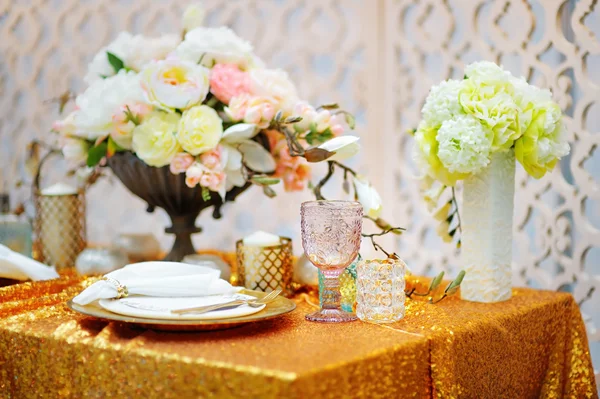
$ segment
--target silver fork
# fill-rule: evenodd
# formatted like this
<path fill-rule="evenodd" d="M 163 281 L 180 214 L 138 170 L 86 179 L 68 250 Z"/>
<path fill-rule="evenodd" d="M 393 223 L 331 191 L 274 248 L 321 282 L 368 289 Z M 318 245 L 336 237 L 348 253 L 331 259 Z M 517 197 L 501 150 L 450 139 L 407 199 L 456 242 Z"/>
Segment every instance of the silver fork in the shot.
<path fill-rule="evenodd" d="M 274 291 L 273 291 L 261 298 L 245 300 L 236 300 L 228 302 L 211 305 L 187 308 L 170 310 L 172 314 L 182 314 L 191 313 L 200 314 L 224 308 L 237 307 L 245 304 L 251 307 L 259 307 L 265 304 L 272 302 L 283 291 L 279 289 Z"/>

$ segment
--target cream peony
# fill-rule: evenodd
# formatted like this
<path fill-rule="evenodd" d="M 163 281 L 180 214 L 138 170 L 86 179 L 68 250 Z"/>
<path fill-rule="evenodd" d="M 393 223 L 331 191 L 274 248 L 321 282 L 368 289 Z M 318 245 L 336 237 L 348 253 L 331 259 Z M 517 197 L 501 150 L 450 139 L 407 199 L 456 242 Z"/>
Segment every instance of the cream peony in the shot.
<path fill-rule="evenodd" d="M 177 47 L 176 52 L 177 56 L 190 62 L 210 67 L 217 63 L 226 63 L 235 64 L 245 68 L 253 63 L 253 48 L 251 44 L 237 36 L 232 30 L 226 27 L 212 28 L 199 27 L 188 32 L 185 36 L 184 41 Z"/>
<path fill-rule="evenodd" d="M 212 149 L 216 147 L 221 139 L 223 132 L 222 120 L 214 109 L 205 105 L 202 105 L 191 108 L 184 112 L 179 124 L 179 128 L 177 134 L 177 139 L 184 150 L 193 155 L 197 155 Z"/>
<path fill-rule="evenodd" d="M 144 103 L 145 99 L 140 84 L 139 76 L 135 73 L 122 70 L 117 75 L 95 82 L 82 94 L 76 98 L 77 109 L 74 114 L 73 121 L 76 128 L 75 135 L 91 140 L 95 140 L 111 133 L 115 127 L 113 118 L 118 114 L 122 113 L 122 107 L 126 104 Z"/>
<path fill-rule="evenodd" d="M 462 82 L 455 80 L 449 80 L 443 82 L 438 85 L 432 87 L 425 101 L 422 111 L 423 117 L 429 126 L 438 127 L 446 120 L 450 119 L 462 113 L 461 106 L 459 102 L 459 93 L 462 87 Z"/>
<path fill-rule="evenodd" d="M 178 142 L 175 136 L 180 118 L 178 114 L 174 113 L 156 112 L 147 117 L 145 121 L 134 129 L 132 143 L 133 150 L 137 155 L 141 159 L 148 165 L 158 167 L 169 165 L 177 153 L 181 151 L 181 147 Z"/>
<path fill-rule="evenodd" d="M 125 67 L 136 71 L 140 71 L 144 65 L 153 60 L 164 59 L 170 52 L 174 51 L 180 40 L 177 35 L 166 35 L 156 38 L 150 38 L 140 35 L 133 36 L 128 32 L 122 32 L 113 42 L 99 51 L 88 66 L 88 71 L 84 79 L 87 84 L 89 85 L 106 77 L 113 76 L 115 72 L 108 59 L 107 52 L 110 52 L 122 60 Z"/>
<path fill-rule="evenodd" d="M 158 107 L 169 111 L 175 109 L 187 109 L 201 102 L 206 98 L 209 88 L 209 78 L 208 69 L 190 62 L 176 59 L 168 59 L 150 63 L 145 67 L 141 73 L 142 77 L 142 86 L 148 101 Z"/>
<path fill-rule="evenodd" d="M 438 157 L 449 172 L 468 173 L 476 173 L 480 171 L 488 165 L 490 161 L 490 153 L 492 149 L 493 132 L 481 124 L 474 116 L 462 115 L 444 122 L 438 131 L 437 136 L 437 140 L 439 144 Z"/>
<path fill-rule="evenodd" d="M 252 81 L 253 94 L 263 97 L 274 99 L 280 106 L 280 108 L 292 108 L 298 101 L 298 96 L 296 88 L 286 72 L 280 69 L 273 70 L 269 69 L 254 69 L 250 71 L 250 77 Z"/>

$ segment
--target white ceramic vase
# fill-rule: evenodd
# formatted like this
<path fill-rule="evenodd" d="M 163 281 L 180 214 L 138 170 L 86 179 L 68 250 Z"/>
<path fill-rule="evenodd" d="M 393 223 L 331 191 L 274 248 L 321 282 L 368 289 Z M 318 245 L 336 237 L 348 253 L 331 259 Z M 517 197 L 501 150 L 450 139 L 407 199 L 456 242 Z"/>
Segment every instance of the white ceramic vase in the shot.
<path fill-rule="evenodd" d="M 512 246 L 515 175 L 515 159 L 514 150 L 503 153 L 494 153 L 488 167 L 480 173 L 464 181 L 462 217 L 462 261 L 466 274 L 461 287 L 461 297 L 465 300 L 488 303 L 503 301 L 511 298 L 512 278 L 511 268 L 512 260 Z"/>

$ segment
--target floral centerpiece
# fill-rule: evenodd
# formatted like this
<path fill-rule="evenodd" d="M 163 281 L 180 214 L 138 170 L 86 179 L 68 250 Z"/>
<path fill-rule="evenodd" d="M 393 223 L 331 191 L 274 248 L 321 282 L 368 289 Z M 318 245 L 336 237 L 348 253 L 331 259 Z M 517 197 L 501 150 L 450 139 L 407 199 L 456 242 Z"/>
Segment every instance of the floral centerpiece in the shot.
<path fill-rule="evenodd" d="M 490 302 L 508 299 L 511 295 L 512 228 L 515 180 L 515 158 L 532 177 L 540 178 L 553 169 L 560 158 L 570 153 L 561 108 L 553 101 L 551 92 L 531 85 L 523 78 L 517 78 L 493 62 L 477 62 L 466 66 L 464 80 L 447 80 L 432 88 L 422 109 L 422 121 L 414 132 L 416 161 L 423 173 L 423 185 L 426 191 L 425 198 L 433 210 L 445 191 L 451 191 L 451 196 L 435 211 L 435 217 L 441 221 L 438 231 L 446 241 L 456 240 L 461 247 L 466 276 L 462 285 L 462 298 L 476 301 Z M 464 181 L 462 218 L 456 201 L 454 187 L 458 181 Z"/>
<path fill-rule="evenodd" d="M 177 260 L 194 251 L 189 234 L 196 232 L 195 219 L 203 209 L 213 207 L 213 216 L 220 217 L 221 204 L 233 199 L 252 185 L 259 185 L 269 197 L 276 196 L 272 186 L 282 181 L 286 191 L 307 190 L 311 176 L 311 163 L 328 161 L 329 173 L 313 188 L 317 198 L 322 199 L 321 189 L 337 167 L 344 171 L 345 180 L 353 183 L 356 198 L 364 204 L 366 212 L 382 230 L 400 233 L 377 217 L 381 209 L 381 200 L 375 190 L 354 171 L 339 162 L 359 152 L 358 137 L 342 135 L 347 127 L 354 129 L 354 117 L 334 104 L 315 107 L 299 97 L 296 87 L 283 70 L 269 68 L 254 54 L 252 45 L 225 27 L 211 28 L 201 27 L 201 9 L 190 8 L 184 16 L 185 33 L 182 40 L 180 35 L 167 35 L 157 38 L 122 33 L 92 59 L 85 77 L 88 88 L 75 98 L 76 109 L 64 119 L 55 123 L 54 130 L 59 133 L 62 152 L 68 160 L 84 164 L 90 174 L 99 173 L 99 167 L 108 165 L 131 191 L 149 203 L 151 209 L 156 206 L 164 208 L 171 217 L 173 226 L 166 231 L 176 234 L 176 244 L 167 259 Z"/>

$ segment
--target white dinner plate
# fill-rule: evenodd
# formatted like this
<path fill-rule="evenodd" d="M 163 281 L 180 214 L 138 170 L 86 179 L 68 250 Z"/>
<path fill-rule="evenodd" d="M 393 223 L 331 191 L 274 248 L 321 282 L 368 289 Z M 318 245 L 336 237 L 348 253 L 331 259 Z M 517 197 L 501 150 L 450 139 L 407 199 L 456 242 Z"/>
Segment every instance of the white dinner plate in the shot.
<path fill-rule="evenodd" d="M 251 307 L 246 305 L 198 314 L 193 313 L 181 314 L 177 314 L 171 313 L 171 310 L 201 306 L 205 306 L 237 300 L 244 299 L 252 300 L 257 298 L 249 295 L 239 294 L 231 294 L 229 295 L 219 295 L 199 297 L 159 297 L 135 296 L 119 299 L 101 299 L 98 304 L 103 308 L 111 312 L 122 315 L 133 317 L 161 320 L 215 320 L 242 317 L 259 312 L 264 309 L 266 305 L 258 307 Z"/>

